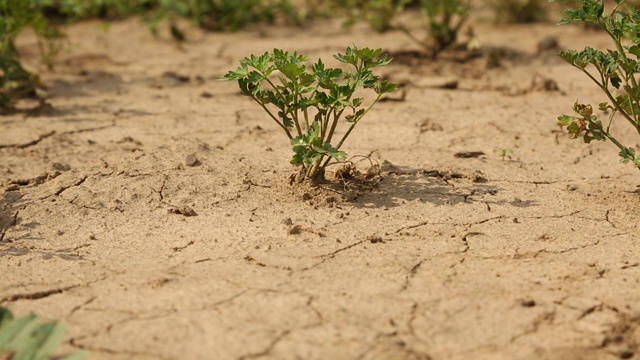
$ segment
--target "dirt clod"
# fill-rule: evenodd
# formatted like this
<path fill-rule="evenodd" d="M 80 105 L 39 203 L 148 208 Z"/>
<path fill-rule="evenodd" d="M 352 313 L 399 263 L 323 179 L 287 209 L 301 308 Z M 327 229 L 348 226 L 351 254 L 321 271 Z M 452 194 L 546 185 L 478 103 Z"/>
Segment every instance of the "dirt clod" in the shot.
<path fill-rule="evenodd" d="M 188 154 L 185 158 L 185 165 L 188 166 L 194 166 L 198 164 L 198 159 L 195 153 L 190 153 L 192 154 Z"/>
<path fill-rule="evenodd" d="M 188 217 L 197 216 L 198 214 L 191 207 L 187 206 L 181 206 L 183 207 L 169 209 L 167 213 L 173 214 L 177 214 L 182 215 Z"/>

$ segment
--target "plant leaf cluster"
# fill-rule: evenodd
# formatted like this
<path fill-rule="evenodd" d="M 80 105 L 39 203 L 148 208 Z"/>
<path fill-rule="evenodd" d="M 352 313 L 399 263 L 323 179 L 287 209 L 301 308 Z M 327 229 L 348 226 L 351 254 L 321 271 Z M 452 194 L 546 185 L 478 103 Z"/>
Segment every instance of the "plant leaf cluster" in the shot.
<path fill-rule="evenodd" d="M 222 79 L 226 81 L 237 81 L 242 94 L 250 97 L 265 110 L 272 120 L 276 122 L 289 139 L 294 152 L 291 163 L 302 166 L 304 177 L 315 180 L 323 177 L 325 168 L 332 159 L 338 162 L 346 160 L 347 154 L 340 149 L 355 127 L 365 115 L 384 94 L 397 91 L 398 85 L 382 79 L 373 73 L 373 69 L 387 65 L 392 61 L 379 49 L 349 47 L 344 54 L 334 55 L 335 59 L 346 65 L 347 70 L 327 67 L 321 59 L 310 65 L 308 56 L 289 51 L 275 49 L 260 56 L 252 55 L 241 60 L 239 69 L 228 72 Z M 365 105 L 365 98 L 356 96 L 356 92 L 361 89 L 369 89 L 376 93 L 375 99 Z M 333 142 L 337 135 L 338 123 L 344 120 L 348 125 L 347 130 L 334 147 Z"/>
<path fill-rule="evenodd" d="M 60 344 L 64 336 L 65 331 L 63 325 L 55 322 L 42 323 L 38 317 L 32 314 L 17 319 L 16 320 L 10 310 L 0 306 L 0 358 L 4 359 L 21 360 L 47 360 L 52 358 L 52 353 L 54 353 Z M 82 353 L 76 353 L 74 354 L 55 358 L 61 360 L 81 360 L 86 359 L 86 354 Z"/>
<path fill-rule="evenodd" d="M 560 52 L 559 56 L 591 79 L 606 95 L 607 101 L 600 103 L 598 109 L 609 114 L 605 124 L 593 112 L 593 106 L 575 102 L 573 109 L 578 116 L 563 115 L 558 118 L 559 124 L 567 129 L 574 138 L 582 137 L 585 143 L 589 143 L 594 140 L 603 141 L 610 140 L 619 150 L 619 154 L 623 162 L 630 162 L 640 169 L 640 157 L 634 148 L 623 145 L 611 132 L 611 125 L 618 114 L 640 135 L 640 90 L 637 79 L 640 72 L 640 11 L 634 9 L 627 11 L 620 7 L 625 0 L 616 0 L 613 9 L 607 14 L 603 0 L 577 0 L 582 6 L 578 9 L 566 9 L 566 17 L 560 20 L 559 24 L 563 25 L 578 21 L 592 23 L 604 30 L 612 40 L 613 48 L 603 51 L 588 47 L 581 51 L 569 50 Z"/>
<path fill-rule="evenodd" d="M 547 13 L 544 0 L 487 0 L 488 4 L 495 12 L 495 23 L 531 23 L 545 20 L 547 17 Z"/>

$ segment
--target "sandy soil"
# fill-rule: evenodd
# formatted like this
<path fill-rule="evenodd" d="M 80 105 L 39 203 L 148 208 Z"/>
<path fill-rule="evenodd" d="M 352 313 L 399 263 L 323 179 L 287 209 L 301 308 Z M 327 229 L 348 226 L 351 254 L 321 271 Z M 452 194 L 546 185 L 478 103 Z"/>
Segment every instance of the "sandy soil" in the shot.
<path fill-rule="evenodd" d="M 554 118 L 569 111 L 575 99 L 597 103 L 603 99 L 588 79 L 556 58 L 553 50 L 538 52 L 537 43 L 547 36 L 556 36 L 561 47 L 606 46 L 604 35 L 552 24 L 497 26 L 478 20 L 474 27 L 484 47 L 503 48 L 497 68 L 483 57 L 466 62 L 416 60 L 398 52 L 417 49 L 402 33 L 374 34 L 365 25 L 346 31 L 337 23 L 319 23 L 306 30 L 269 27 L 228 34 L 189 33 L 190 41 L 179 47 L 166 38 L 155 39 L 139 21 L 131 20 L 114 24 L 107 33 L 91 22 L 69 27 L 71 46 L 55 72 L 42 74 L 51 94 L 51 108 L 37 113 L 26 111 L 0 117 L 0 303 L 20 315 L 31 311 L 66 324 L 69 333 L 64 351 L 85 350 L 95 359 L 628 359 L 640 358 L 640 202 L 638 170 L 620 163 L 614 145 L 599 143 L 587 146 L 560 133 Z M 405 101 L 383 101 L 367 117 L 345 145 L 350 155 L 367 155 L 381 166 L 381 174 L 369 188 L 346 186 L 338 191 L 288 186 L 291 150 L 281 130 L 232 84 L 215 81 L 245 56 L 277 48 L 293 49 L 326 59 L 350 45 L 380 47 L 398 54 L 396 64 L 382 70 L 387 78 L 405 83 Z M 35 39 L 25 35 L 19 45 L 32 67 L 38 66 Z M 638 139 L 620 122 L 625 141 L 639 149 Z M 514 150 L 504 161 L 493 152 L 497 146 Z M 191 153 L 199 160 L 192 167 L 184 163 Z M 369 162 L 357 160 L 357 166 L 366 171 Z M 455 90 L 440 87 L 457 80 Z M 560 90 L 544 84 L 553 78 Z"/>

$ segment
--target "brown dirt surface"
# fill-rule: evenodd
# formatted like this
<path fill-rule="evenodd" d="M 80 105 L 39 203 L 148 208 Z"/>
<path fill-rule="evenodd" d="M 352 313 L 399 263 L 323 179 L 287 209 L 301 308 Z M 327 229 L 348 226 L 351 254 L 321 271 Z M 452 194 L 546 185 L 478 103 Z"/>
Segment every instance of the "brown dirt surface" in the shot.
<path fill-rule="evenodd" d="M 631 359 L 640 357 L 640 174 L 630 165 L 621 164 L 613 144 L 573 141 L 555 125 L 556 116 L 567 113 L 576 99 L 597 104 L 603 98 L 586 77 L 537 44 L 552 35 L 563 49 L 608 45 L 603 33 L 551 24 L 496 26 L 480 20 L 473 24 L 479 41 L 493 52 L 466 61 L 447 55 L 436 61 L 416 58 L 416 47 L 401 32 L 373 33 L 365 24 L 345 31 L 338 22 L 319 22 L 307 28 L 262 27 L 231 34 L 188 32 L 189 41 L 178 46 L 166 37 L 155 38 L 138 19 L 114 23 L 107 33 L 94 21 L 68 27 L 70 46 L 55 71 L 41 74 L 50 91 L 49 107 L 0 117 L 0 304 L 20 315 L 32 311 L 65 324 L 68 330 L 64 351 L 86 350 L 93 359 Z M 216 81 L 244 57 L 280 47 L 327 59 L 351 45 L 385 48 L 399 60 L 381 71 L 387 79 L 404 83 L 404 96 L 376 105 L 343 148 L 351 155 L 365 155 L 380 166 L 380 175 L 365 186 L 307 188 L 288 184 L 291 150 L 282 131 L 249 99 L 241 96 L 235 84 Z M 38 66 L 36 39 L 27 34 L 18 43 L 31 68 Z M 615 125 L 628 145 L 640 148 L 637 138 L 621 122 Z M 504 161 L 494 152 L 497 147 L 514 150 Z M 366 172 L 370 162 L 356 157 L 357 168 Z M 17 107 L 25 109 L 34 104 L 22 101 Z"/>

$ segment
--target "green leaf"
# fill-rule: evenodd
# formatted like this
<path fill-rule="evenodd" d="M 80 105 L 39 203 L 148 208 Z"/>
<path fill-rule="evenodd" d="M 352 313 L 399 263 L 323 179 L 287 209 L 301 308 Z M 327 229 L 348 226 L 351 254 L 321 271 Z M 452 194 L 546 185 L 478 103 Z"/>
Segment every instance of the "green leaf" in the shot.
<path fill-rule="evenodd" d="M 65 333 L 64 327 L 60 324 L 53 322 L 47 323 L 40 326 L 32 335 L 37 345 L 37 350 L 32 358 L 37 359 L 45 359 L 49 357 L 49 354 L 55 350 L 63 340 Z"/>
<path fill-rule="evenodd" d="M 572 134 L 578 134 L 582 131 L 581 130 L 578 124 L 574 122 L 567 125 L 567 131 Z"/>
<path fill-rule="evenodd" d="M 619 89 L 622 82 L 622 81 L 619 76 L 614 76 L 610 78 L 610 81 L 613 87 L 614 87 L 617 89 Z"/>
<path fill-rule="evenodd" d="M 619 152 L 619 156 L 623 159 L 620 160 L 624 163 L 629 163 L 627 162 L 631 161 L 635 163 L 636 161 L 635 149 L 631 147 L 628 148 L 626 147 Z"/>
<path fill-rule="evenodd" d="M 563 115 L 557 118 L 560 125 L 565 126 L 566 126 L 576 121 L 576 117 L 573 116 Z"/>
<path fill-rule="evenodd" d="M 385 80 L 383 80 L 374 88 L 376 93 L 380 95 L 387 93 L 391 93 L 397 91 L 398 87 L 399 89 L 399 84 L 389 82 Z"/>
<path fill-rule="evenodd" d="M 4 328 L 3 327 L 14 319 L 13 315 L 10 310 L 7 309 L 3 307 L 0 307 L 0 329 Z"/>
<path fill-rule="evenodd" d="M 640 47 L 637 45 L 632 45 L 634 46 L 630 46 L 628 50 L 629 50 L 630 53 L 634 55 L 638 58 L 640 58 Z"/>
<path fill-rule="evenodd" d="M 13 340 L 19 336 L 24 329 L 28 332 L 33 328 L 37 326 L 36 316 L 31 314 L 21 318 L 14 320 L 3 326 L 0 330 L 0 351 L 7 350 L 11 349 L 10 345 Z"/>

